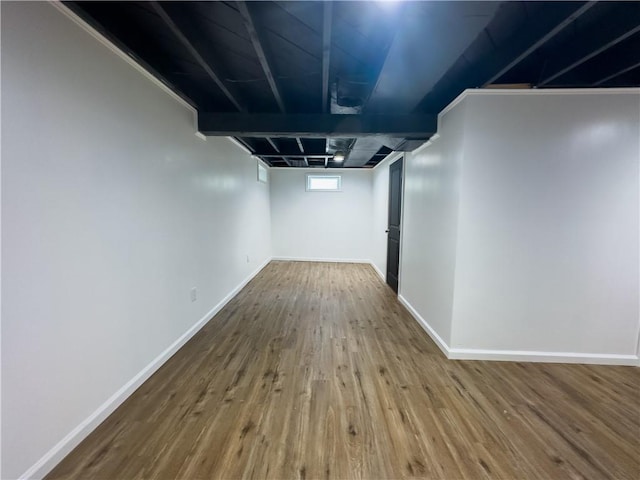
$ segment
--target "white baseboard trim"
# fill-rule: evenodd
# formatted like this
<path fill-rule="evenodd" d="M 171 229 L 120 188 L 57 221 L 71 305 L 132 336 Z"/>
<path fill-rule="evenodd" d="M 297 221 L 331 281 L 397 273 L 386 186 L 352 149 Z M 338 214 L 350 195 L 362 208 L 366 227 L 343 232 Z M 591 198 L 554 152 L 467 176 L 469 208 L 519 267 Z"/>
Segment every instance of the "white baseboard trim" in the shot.
<path fill-rule="evenodd" d="M 385 281 L 386 283 L 386 277 L 385 275 L 378 267 L 373 261 L 371 261 L 369 262 L 374 269 L 380 277 L 384 283 Z"/>
<path fill-rule="evenodd" d="M 615 365 L 620 365 L 633 366 L 638 365 L 638 356 L 634 355 L 608 354 L 598 354 L 562 352 L 524 351 L 452 348 L 449 351 L 449 358 L 459 360 L 484 360 L 497 361 L 528 362 L 578 364 Z"/>
<path fill-rule="evenodd" d="M 270 257 L 238 285 L 215 306 L 136 375 L 116 392 L 88 417 L 62 439 L 21 476 L 20 479 L 41 479 L 48 473 L 119 406 L 189 340 L 233 298 L 270 262 Z"/>
<path fill-rule="evenodd" d="M 370 260 L 366 259 L 339 258 L 333 258 L 311 257 L 284 257 L 274 256 L 271 260 L 278 261 L 292 261 L 307 262 L 311 262 L 344 263 L 360 263 L 371 264 Z"/>
<path fill-rule="evenodd" d="M 449 348 L 447 344 L 419 313 L 417 311 L 403 296 L 399 294 L 398 299 L 401 303 L 417 321 L 420 325 L 427 333 L 447 357 L 449 359 Z"/>
<path fill-rule="evenodd" d="M 640 366 L 640 357 L 637 355 L 603 354 L 560 352 L 526 351 L 455 348 L 449 347 L 446 343 L 428 323 L 402 295 L 398 295 L 399 300 L 407 309 L 448 358 L 452 360 L 478 360 L 524 362 L 589 364 L 606 365 Z"/>

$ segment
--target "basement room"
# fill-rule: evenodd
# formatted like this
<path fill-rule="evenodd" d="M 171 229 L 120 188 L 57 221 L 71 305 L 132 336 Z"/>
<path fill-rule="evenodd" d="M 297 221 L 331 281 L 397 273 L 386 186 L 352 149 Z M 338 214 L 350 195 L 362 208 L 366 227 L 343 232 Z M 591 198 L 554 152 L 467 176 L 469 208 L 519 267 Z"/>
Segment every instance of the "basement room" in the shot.
<path fill-rule="evenodd" d="M 390 479 L 491 480 L 640 479 L 640 2 L 610 1 L 1 1 L 1 159 L 0 477 L 5 480 Z"/>

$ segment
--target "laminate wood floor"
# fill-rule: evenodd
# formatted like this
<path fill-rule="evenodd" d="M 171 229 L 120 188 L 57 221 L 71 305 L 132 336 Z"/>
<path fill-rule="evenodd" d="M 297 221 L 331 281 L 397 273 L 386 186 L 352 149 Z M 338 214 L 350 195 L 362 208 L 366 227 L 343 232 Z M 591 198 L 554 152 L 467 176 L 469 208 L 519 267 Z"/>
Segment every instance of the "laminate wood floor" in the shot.
<path fill-rule="evenodd" d="M 51 472 L 47 478 L 101 479 L 326 479 L 383 479 L 413 477 L 449 479 L 503 478 L 508 479 L 640 479 L 640 368 L 620 367 L 447 360 L 369 266 L 356 264 L 272 262 L 190 341 Z"/>

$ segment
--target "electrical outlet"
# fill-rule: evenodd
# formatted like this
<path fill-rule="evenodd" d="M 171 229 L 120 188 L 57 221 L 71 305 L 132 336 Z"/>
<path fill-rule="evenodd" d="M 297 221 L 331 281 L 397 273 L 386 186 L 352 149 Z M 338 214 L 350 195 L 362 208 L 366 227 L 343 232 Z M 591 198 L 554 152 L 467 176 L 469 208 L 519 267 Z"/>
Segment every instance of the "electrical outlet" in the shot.
<path fill-rule="evenodd" d="M 193 287 L 190 292 L 190 297 L 192 302 L 195 302 L 197 298 L 197 291 L 196 287 Z"/>

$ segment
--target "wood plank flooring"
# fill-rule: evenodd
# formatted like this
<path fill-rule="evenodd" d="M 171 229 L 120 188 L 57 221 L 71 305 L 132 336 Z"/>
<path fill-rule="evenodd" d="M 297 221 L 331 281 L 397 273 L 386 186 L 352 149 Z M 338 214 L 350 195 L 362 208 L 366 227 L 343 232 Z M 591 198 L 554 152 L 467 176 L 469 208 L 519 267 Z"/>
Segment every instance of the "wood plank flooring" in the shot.
<path fill-rule="evenodd" d="M 187 344 L 49 474 L 48 479 L 388 479 L 392 478 L 485 479 L 640 479 L 640 368 L 447 360 L 369 266 L 356 264 L 272 262 Z"/>

